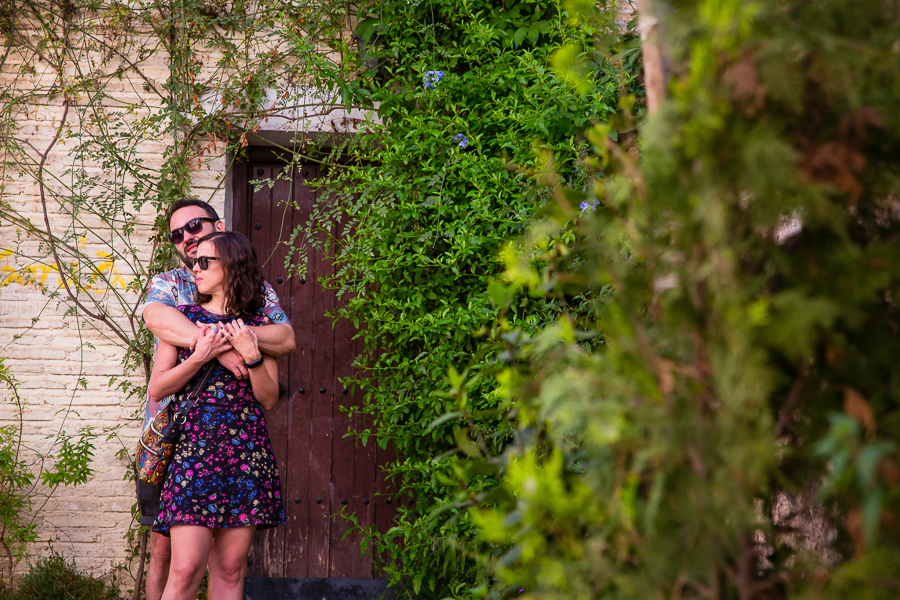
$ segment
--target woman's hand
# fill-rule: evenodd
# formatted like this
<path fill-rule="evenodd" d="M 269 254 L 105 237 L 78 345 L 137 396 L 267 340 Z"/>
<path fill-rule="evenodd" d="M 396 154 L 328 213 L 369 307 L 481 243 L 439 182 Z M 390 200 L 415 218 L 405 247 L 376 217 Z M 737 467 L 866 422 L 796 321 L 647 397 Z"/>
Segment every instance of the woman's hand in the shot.
<path fill-rule="evenodd" d="M 248 377 L 255 398 L 266 410 L 270 410 L 277 404 L 279 394 L 277 360 L 270 356 L 263 356 L 260 351 L 256 334 L 239 318 L 232 322 L 224 325 L 224 332 L 225 338 L 242 357 L 246 363 L 252 363 L 263 357 L 262 369 L 258 366 L 248 369 L 249 373 Z"/>
<path fill-rule="evenodd" d="M 231 345 L 225 335 L 221 325 L 216 326 L 204 324 L 199 332 L 194 345 L 194 351 L 191 358 L 203 365 L 221 354 L 231 349 Z"/>
<path fill-rule="evenodd" d="M 225 338 L 231 345 L 243 358 L 246 363 L 251 363 L 259 359 L 261 355 L 256 334 L 244 324 L 240 318 L 232 322 L 224 324 L 224 334 Z"/>

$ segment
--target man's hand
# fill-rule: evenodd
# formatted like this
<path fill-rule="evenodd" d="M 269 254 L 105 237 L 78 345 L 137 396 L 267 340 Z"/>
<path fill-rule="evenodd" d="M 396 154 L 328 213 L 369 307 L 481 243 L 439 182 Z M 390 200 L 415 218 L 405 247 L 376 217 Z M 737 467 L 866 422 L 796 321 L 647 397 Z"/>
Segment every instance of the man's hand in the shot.
<path fill-rule="evenodd" d="M 233 373 L 238 380 L 245 380 L 249 374 L 242 357 L 239 353 L 232 349 L 218 356 L 219 363 Z"/>

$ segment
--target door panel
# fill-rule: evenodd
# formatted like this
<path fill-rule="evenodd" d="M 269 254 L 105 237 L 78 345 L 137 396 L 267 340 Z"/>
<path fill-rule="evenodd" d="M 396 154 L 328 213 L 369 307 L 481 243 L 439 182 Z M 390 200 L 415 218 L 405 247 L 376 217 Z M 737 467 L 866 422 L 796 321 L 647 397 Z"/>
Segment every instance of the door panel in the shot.
<path fill-rule="evenodd" d="M 279 276 L 273 268 L 274 263 L 272 253 L 278 247 L 273 242 L 273 234 L 285 211 L 286 204 L 284 200 L 289 192 L 289 182 L 278 181 L 273 188 L 264 188 L 251 193 L 249 212 L 251 227 L 245 233 L 256 248 L 264 276 L 277 292 L 283 292 L 275 279 Z M 253 555 L 263 576 L 282 576 L 283 570 L 280 559 L 285 547 L 284 528 L 279 527 L 261 532 L 256 537 L 256 546 Z M 286 477 L 286 469 L 282 457 L 286 456 L 290 405 L 282 401 L 266 414 L 268 432 L 279 463 L 279 473 L 283 483 Z M 256 178 L 273 178 L 281 169 L 279 164 L 254 164 L 254 174 Z M 283 358 L 278 361 L 280 383 L 287 386 L 290 379 L 287 360 Z M 287 315 L 291 318 L 290 310 L 286 307 Z"/>
<path fill-rule="evenodd" d="M 284 571 L 287 577 L 309 577 L 310 533 L 310 519 L 314 506 L 310 489 L 310 462 L 312 437 L 311 433 L 312 405 L 309 400 L 312 396 L 312 348 L 309 342 L 313 337 L 313 317 L 311 311 L 304 308 L 314 306 L 315 279 L 308 272 L 306 278 L 291 278 L 289 297 L 285 299 L 292 309 L 292 321 L 297 341 L 297 351 L 289 357 L 291 385 L 288 396 L 290 406 L 289 443 L 287 449 L 287 469 L 289 474 L 283 483 L 286 497 L 286 513 Z M 292 210 L 292 228 L 306 222 L 313 202 L 312 191 L 304 186 L 295 186 L 293 197 L 296 203 Z"/>
<path fill-rule="evenodd" d="M 322 287 L 317 280 L 333 274 L 333 265 L 327 257 L 311 255 L 307 283 L 313 288 L 312 311 L 312 338 L 305 341 L 311 348 L 312 377 L 309 382 L 312 389 L 305 399 L 310 403 L 310 453 L 309 476 L 310 494 L 315 497 L 310 520 L 309 577 L 328 577 L 331 539 L 330 532 L 333 523 L 330 517 L 334 511 L 334 483 L 332 478 L 334 427 L 334 330 L 327 315 L 334 310 L 334 293 Z M 335 464 L 339 469 L 343 466 Z"/>
<path fill-rule="evenodd" d="M 233 180 L 233 227 L 248 236 L 257 250 L 266 280 L 273 286 L 294 328 L 298 349 L 293 355 L 279 359 L 279 379 L 288 392 L 267 415 L 267 425 L 279 464 L 287 525 L 256 533 L 251 553 L 249 577 L 327 578 L 372 578 L 372 554 L 360 555 L 360 536 L 352 533 L 342 540 L 350 524 L 335 513 L 355 514 L 361 526 L 377 525 L 383 531 L 390 527 L 397 506 L 384 495 L 388 489 L 380 466 L 394 454 L 377 448 L 373 436 L 364 448 L 354 437 L 346 437 L 347 430 L 371 428 L 371 419 L 358 415 L 350 417 L 341 408 L 360 402 L 359 392 L 341 382 L 352 373 L 352 361 L 361 349 L 361 341 L 353 339 L 355 332 L 352 324 L 344 319 L 334 324 L 326 314 L 335 311 L 335 292 L 323 288 L 318 279 L 334 274 L 333 261 L 310 250 L 308 270 L 304 278 L 285 276 L 286 243 L 295 227 L 307 224 L 317 193 L 306 184 L 320 175 L 317 165 L 302 165 L 282 179 L 276 178 L 286 167 L 271 151 L 251 148 L 249 160 L 236 164 Z M 251 180 L 272 179 L 276 184 L 253 191 Z"/>

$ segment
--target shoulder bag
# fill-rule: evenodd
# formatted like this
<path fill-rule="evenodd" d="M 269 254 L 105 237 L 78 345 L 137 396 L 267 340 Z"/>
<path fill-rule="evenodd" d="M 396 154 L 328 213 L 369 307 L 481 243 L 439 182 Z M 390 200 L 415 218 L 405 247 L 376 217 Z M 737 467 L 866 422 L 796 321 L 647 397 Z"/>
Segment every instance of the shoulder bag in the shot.
<path fill-rule="evenodd" d="M 203 369 L 200 379 L 184 394 L 176 395 L 150 422 L 142 433 L 137 450 L 136 470 L 138 478 L 153 485 L 159 486 L 163 480 L 173 456 L 175 447 L 180 437 L 181 427 L 186 421 L 186 417 L 195 405 L 199 395 L 205 388 L 217 361 L 213 358 Z"/>

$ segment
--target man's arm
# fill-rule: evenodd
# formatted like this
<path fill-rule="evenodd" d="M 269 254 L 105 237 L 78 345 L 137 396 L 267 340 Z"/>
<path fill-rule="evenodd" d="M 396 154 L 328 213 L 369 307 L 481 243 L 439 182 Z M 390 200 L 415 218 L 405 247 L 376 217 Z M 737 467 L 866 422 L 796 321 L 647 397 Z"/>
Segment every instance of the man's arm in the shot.
<path fill-rule="evenodd" d="M 192 345 L 200 328 L 176 308 L 157 302 L 146 304 L 143 315 L 146 326 L 160 339 L 174 346 L 188 348 Z M 293 328 L 288 323 L 250 327 L 257 335 L 260 351 L 266 354 L 277 357 L 293 353 L 296 349 L 296 343 Z"/>
<path fill-rule="evenodd" d="M 259 349 L 262 353 L 272 356 L 279 357 L 293 353 L 296 349 L 296 343 L 293 329 L 281 306 L 274 290 L 268 282 L 264 282 L 264 296 L 266 303 L 261 312 L 272 321 L 273 325 L 255 326 L 249 328 L 256 334 Z"/>
<path fill-rule="evenodd" d="M 162 341 L 177 347 L 189 348 L 193 346 L 195 339 L 202 328 L 185 317 L 183 313 L 177 309 L 159 302 L 153 302 L 146 305 L 142 315 L 146 326 Z M 229 343 L 225 345 L 230 349 L 218 355 L 219 362 L 227 369 L 233 373 L 238 380 L 245 380 L 249 374 L 240 355 L 231 348 Z"/>
<path fill-rule="evenodd" d="M 249 328 L 256 334 L 260 351 L 265 354 L 276 357 L 283 356 L 293 353 L 296 349 L 296 342 L 293 327 L 289 324 L 275 324 L 273 325 L 253 326 Z"/>
<path fill-rule="evenodd" d="M 146 326 L 157 338 L 177 347 L 190 348 L 195 340 L 200 328 L 188 318 L 178 309 L 160 302 L 150 302 L 145 307 L 142 315 Z"/>
<path fill-rule="evenodd" d="M 176 300 L 172 291 L 171 284 L 158 274 L 151 282 L 146 303 L 142 313 L 145 324 L 156 337 L 165 342 L 177 347 L 192 348 L 199 332 L 202 328 L 185 317 L 183 313 L 175 307 Z M 218 355 L 219 362 L 239 380 L 245 380 L 249 374 L 240 355 L 227 344 L 228 350 Z"/>

